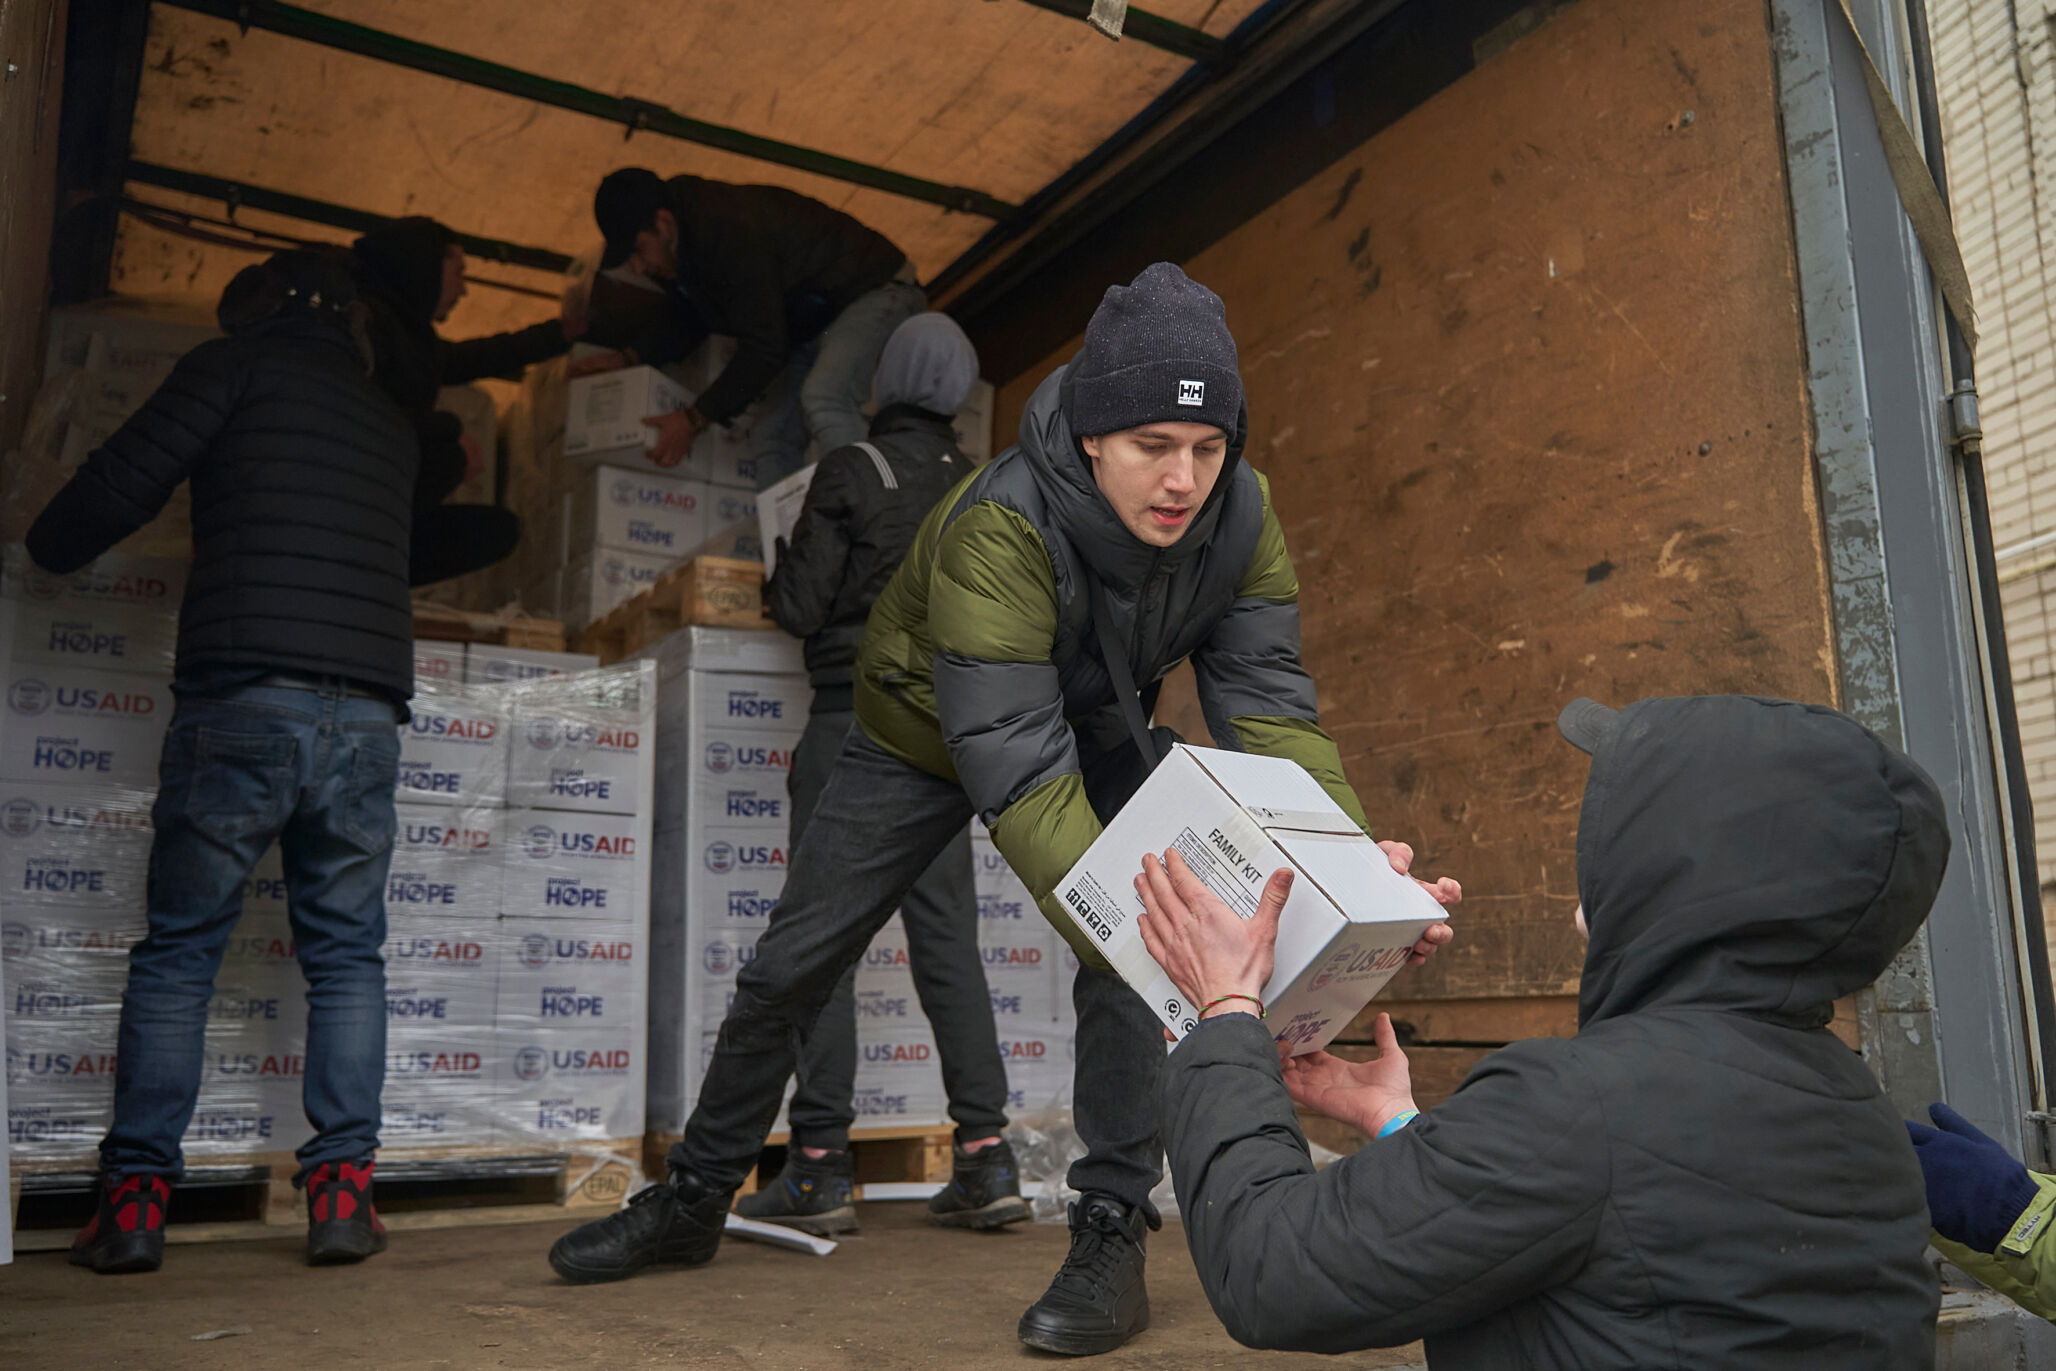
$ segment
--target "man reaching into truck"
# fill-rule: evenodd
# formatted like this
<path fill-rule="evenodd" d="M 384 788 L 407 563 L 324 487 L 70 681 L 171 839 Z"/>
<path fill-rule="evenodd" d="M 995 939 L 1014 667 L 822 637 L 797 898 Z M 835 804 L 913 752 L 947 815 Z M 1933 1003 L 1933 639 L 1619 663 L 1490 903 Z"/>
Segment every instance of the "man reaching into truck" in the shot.
<path fill-rule="evenodd" d="M 655 1262 L 701 1264 L 715 1255 L 730 1195 L 755 1163 L 794 1067 L 795 1044 L 911 884 L 977 813 L 1005 857 L 1080 956 L 1075 1123 L 1089 1150 L 1070 1170 L 1072 1249 L 1047 1293 L 1022 1316 L 1019 1336 L 1036 1348 L 1075 1355 L 1111 1351 L 1148 1326 L 1144 1236 L 1160 1222 L 1148 1196 L 1162 1174 L 1155 1101 L 1165 1055 L 1162 1025 L 1053 900 L 1052 891 L 1146 774 L 1159 740 L 1140 725 L 1164 673 L 1189 657 L 1215 743 L 1300 762 L 1359 824 L 1364 812 L 1344 777 L 1338 749 L 1317 724 L 1313 684 L 1300 664 L 1296 579 L 1264 479 L 1241 460 L 1246 425 L 1236 348 L 1219 298 L 1165 262 L 1106 292 L 1075 360 L 1049 377 L 1026 406 L 1019 445 L 958 485 L 930 514 L 868 622 L 854 681 L 857 720 L 792 863 L 780 903 L 739 985 L 667 1181 L 643 1192 L 619 1213 L 565 1235 L 550 1252 L 553 1266 L 570 1281 L 619 1279 Z M 1453 880 L 1431 887 L 1445 904 L 1461 898 Z M 1450 936 L 1440 923 L 1415 955 Z M 1116 681 L 1145 682 L 1140 702 Z"/>

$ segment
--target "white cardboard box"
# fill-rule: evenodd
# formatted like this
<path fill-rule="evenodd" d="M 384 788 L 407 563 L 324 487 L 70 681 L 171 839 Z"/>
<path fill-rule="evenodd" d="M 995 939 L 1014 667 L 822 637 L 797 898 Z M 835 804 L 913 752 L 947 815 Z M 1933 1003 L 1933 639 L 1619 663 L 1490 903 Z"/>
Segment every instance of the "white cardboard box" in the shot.
<path fill-rule="evenodd" d="M 155 785 L 163 737 L 175 704 L 167 677 L 19 662 L 8 664 L 5 721 L 0 723 L 0 779 L 19 782 L 46 781 L 100 783 L 145 788 Z"/>
<path fill-rule="evenodd" d="M 600 467 L 580 480 L 567 504 L 570 512 L 569 551 L 576 556 L 597 548 L 677 559 L 689 555 L 713 530 L 709 521 L 715 489 L 704 481 L 620 467 Z"/>
<path fill-rule="evenodd" d="M 1298 873 L 1280 923 L 1275 973 L 1264 991 L 1270 1033 L 1296 1055 L 1324 1047 L 1405 963 L 1410 949 L 1429 925 L 1445 918 L 1442 908 L 1414 881 L 1393 871 L 1385 855 L 1297 764 L 1284 760 L 1180 745 L 1163 761 L 1056 889 L 1066 910 L 1175 1035 L 1196 1027 L 1197 1013 L 1149 955 L 1138 933 L 1142 904 L 1132 885 L 1143 855 L 1176 849 L 1213 892 L 1244 918 L 1252 916 L 1270 874 L 1288 865 Z"/>
<path fill-rule="evenodd" d="M 647 802 L 643 778 L 653 753 L 654 700 L 618 673 L 527 683 L 512 693 L 508 804 L 608 814 L 634 814 Z"/>
<path fill-rule="evenodd" d="M 60 906 L 78 909 L 143 911 L 145 904 L 149 851 L 153 835 L 150 791 L 125 787 L 57 784 L 25 784 L 0 788 L 0 903 L 12 921 L 27 906 Z"/>
<path fill-rule="evenodd" d="M 101 604 L 63 605 L 27 599 L 0 599 L 0 642 L 11 661 L 119 671 L 169 678 L 175 665 L 176 613 Z"/>
<path fill-rule="evenodd" d="M 189 566 L 180 560 L 109 553 L 80 570 L 63 576 L 36 568 L 22 544 L 8 545 L 0 562 L 0 596 L 57 610 L 135 610 L 163 617 L 175 639 L 177 614 L 183 599 Z"/>
<path fill-rule="evenodd" d="M 567 626 L 583 627 L 600 618 L 654 584 L 658 577 L 676 564 L 677 558 L 601 550 L 579 559 L 566 572 L 562 593 L 562 614 Z"/>
<path fill-rule="evenodd" d="M 636 366 L 571 379 L 566 388 L 565 455 L 581 462 L 614 461 L 624 454 L 631 460 L 639 462 L 657 433 L 644 419 L 685 410 L 692 403 L 692 392 L 653 367 Z"/>
<path fill-rule="evenodd" d="M 396 796 L 402 802 L 467 808 L 503 802 L 506 780 L 505 712 L 497 700 L 482 696 L 434 693 L 418 696 L 412 702 L 412 718 L 400 730 L 401 751 Z"/>
<path fill-rule="evenodd" d="M 511 917 L 626 923 L 636 919 L 637 900 L 644 893 L 638 833 L 644 822 L 633 815 L 593 814 L 533 809 L 510 810 L 502 883 L 502 913 Z"/>
<path fill-rule="evenodd" d="M 565 1029 L 511 1030 L 501 1035 L 505 1048 L 496 1108 L 504 1127 L 530 1137 L 598 1140 L 632 1136 L 642 1131 L 644 1068 L 633 1029 Z"/>
<path fill-rule="evenodd" d="M 507 810 L 483 804 L 464 809 L 407 803 L 396 806 L 398 822 L 387 884 L 387 907 L 390 915 L 426 915 L 490 920 L 500 912 L 500 888 Z"/>

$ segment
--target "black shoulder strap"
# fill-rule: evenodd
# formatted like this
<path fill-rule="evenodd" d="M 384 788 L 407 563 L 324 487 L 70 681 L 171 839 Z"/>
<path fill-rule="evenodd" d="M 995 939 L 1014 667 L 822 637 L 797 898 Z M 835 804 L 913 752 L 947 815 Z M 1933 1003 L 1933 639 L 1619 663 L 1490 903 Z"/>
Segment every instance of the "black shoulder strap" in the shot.
<path fill-rule="evenodd" d="M 1096 636 L 1122 712 L 1146 772 L 1152 771 L 1160 760 L 1141 703 L 1126 650 L 1119 642 L 1113 627 L 1105 589 L 1081 557 L 1079 564 L 1090 605 Z"/>

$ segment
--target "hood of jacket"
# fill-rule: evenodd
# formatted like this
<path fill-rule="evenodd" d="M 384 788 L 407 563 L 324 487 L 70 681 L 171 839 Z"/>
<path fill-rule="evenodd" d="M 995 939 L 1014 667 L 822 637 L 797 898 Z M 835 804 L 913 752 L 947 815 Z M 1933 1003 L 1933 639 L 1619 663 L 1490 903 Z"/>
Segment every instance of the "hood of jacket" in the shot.
<path fill-rule="evenodd" d="M 448 246 L 455 241 L 449 230 L 435 220 L 420 216 L 411 216 L 392 221 L 356 239 L 351 248 L 362 270 L 365 286 L 387 298 L 409 324 L 432 328 L 441 293 L 443 266 Z"/>
<path fill-rule="evenodd" d="M 1590 933 L 1579 998 L 1580 1026 L 1654 1007 L 1700 1007 L 1740 1012 L 1796 1027 L 1823 1027 L 1832 1017 L 1832 1001 L 1874 981 L 1925 920 L 1937 894 L 1951 843 L 1939 790 L 1919 766 L 1844 715 L 1822 706 L 1740 696 L 1647 699 L 1622 710 L 1619 729 L 1593 755 L 1578 831 L 1578 887 Z"/>
<path fill-rule="evenodd" d="M 1071 363 L 1057 369 L 1035 390 L 1023 412 L 1017 437 L 1022 456 L 1058 526 L 1099 579 L 1113 589 L 1132 593 L 1158 568 L 1175 565 L 1196 556 L 1206 545 L 1219 524 L 1222 505 L 1235 480 L 1248 432 L 1246 407 L 1240 412 L 1219 475 L 1184 537 L 1168 548 L 1155 548 L 1132 535 L 1098 487 L 1090 463 L 1069 422 Z"/>

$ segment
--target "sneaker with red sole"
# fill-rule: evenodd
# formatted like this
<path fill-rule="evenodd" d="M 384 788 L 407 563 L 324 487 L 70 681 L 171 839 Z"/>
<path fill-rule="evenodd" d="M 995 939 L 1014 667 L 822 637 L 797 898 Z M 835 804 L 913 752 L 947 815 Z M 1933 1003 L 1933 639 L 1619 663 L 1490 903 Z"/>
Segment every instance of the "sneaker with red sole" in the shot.
<path fill-rule="evenodd" d="M 157 1271 L 162 1263 L 170 1186 L 161 1175 L 102 1176 L 94 1217 L 75 1237 L 69 1256 L 70 1263 L 105 1275 Z"/>
<path fill-rule="evenodd" d="M 310 1265 L 353 1263 L 387 1249 L 386 1229 L 378 1217 L 372 1199 L 374 1161 L 368 1159 L 360 1163 L 325 1163 L 315 1168 L 306 1179 L 309 1219 L 307 1258 Z"/>

